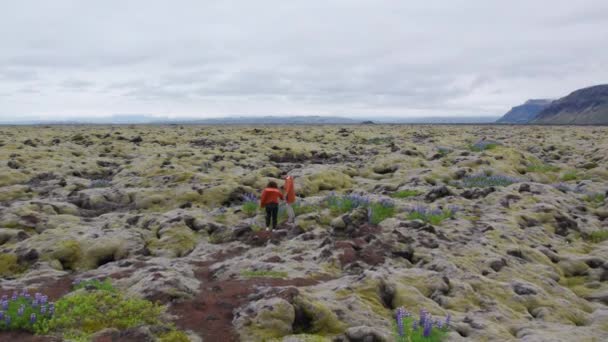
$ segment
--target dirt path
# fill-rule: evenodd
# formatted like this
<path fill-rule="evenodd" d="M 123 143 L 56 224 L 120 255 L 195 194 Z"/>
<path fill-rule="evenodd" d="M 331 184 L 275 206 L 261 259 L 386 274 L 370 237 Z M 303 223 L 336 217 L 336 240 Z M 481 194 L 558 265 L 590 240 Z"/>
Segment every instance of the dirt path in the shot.
<path fill-rule="evenodd" d="M 214 264 L 230 259 L 242 253 L 243 249 L 214 255 L 212 260 L 195 264 L 199 269 L 195 272 L 197 279 L 201 282 L 200 293 L 192 300 L 172 305 L 169 310 L 170 313 L 178 316 L 176 324 L 179 328 L 191 330 L 202 336 L 204 341 L 239 341 L 238 336 L 232 325 L 233 317 L 233 311 L 247 303 L 249 296 L 255 294 L 258 287 L 284 287 L 288 286 L 299 287 L 316 285 L 320 280 L 304 278 L 285 279 L 263 278 L 216 280 L 211 269 Z"/>

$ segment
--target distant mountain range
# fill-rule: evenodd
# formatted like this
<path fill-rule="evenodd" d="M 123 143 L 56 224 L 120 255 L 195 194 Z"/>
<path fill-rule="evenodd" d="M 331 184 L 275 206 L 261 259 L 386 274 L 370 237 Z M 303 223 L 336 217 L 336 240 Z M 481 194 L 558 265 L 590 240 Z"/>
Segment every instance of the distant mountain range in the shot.
<path fill-rule="evenodd" d="M 320 116 L 316 115 L 306 116 L 291 116 L 287 115 L 275 116 L 241 116 L 203 119 L 181 118 L 172 119 L 145 115 L 114 115 L 109 117 L 95 118 L 72 118 L 68 120 L 28 120 L 0 121 L 0 124 L 11 125 L 43 125 L 96 124 L 185 124 L 208 125 L 298 125 L 311 124 L 315 125 L 332 124 L 355 124 L 368 123 L 391 124 L 486 124 L 495 122 L 497 118 L 493 116 L 469 116 L 447 117 L 405 117 L 401 118 L 377 116 L 373 117 L 350 118 L 334 116 Z"/>
<path fill-rule="evenodd" d="M 577 90 L 564 97 L 554 101 L 548 100 L 530 100 L 520 106 L 514 107 L 501 118 L 496 123 L 521 124 L 544 124 L 567 125 L 608 125 L 608 85 L 599 85 Z"/>
<path fill-rule="evenodd" d="M 496 123 L 502 123 L 523 124 L 527 123 L 534 119 L 541 111 L 551 104 L 553 100 L 545 99 L 532 99 L 525 102 L 524 104 L 514 107 L 501 118 Z"/>

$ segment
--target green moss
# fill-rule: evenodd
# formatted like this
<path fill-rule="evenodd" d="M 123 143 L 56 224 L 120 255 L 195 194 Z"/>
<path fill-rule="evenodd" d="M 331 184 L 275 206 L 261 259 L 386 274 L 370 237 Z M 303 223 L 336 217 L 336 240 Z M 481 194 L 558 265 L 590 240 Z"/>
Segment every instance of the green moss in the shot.
<path fill-rule="evenodd" d="M 30 177 L 23 173 L 22 172 L 4 169 L 0 173 L 0 187 L 23 183 L 27 181 Z"/>
<path fill-rule="evenodd" d="M 232 239 L 232 235 L 231 231 L 227 230 L 219 230 L 218 232 L 214 232 L 211 236 L 210 235 L 208 241 L 211 243 L 215 244 L 219 244 L 227 242 L 231 240 Z"/>
<path fill-rule="evenodd" d="M 163 195 L 157 194 L 153 194 L 155 195 L 144 195 L 143 198 L 136 198 L 135 202 L 135 206 L 139 209 L 152 209 L 157 208 L 163 205 L 166 201 L 167 200 L 165 196 Z"/>
<path fill-rule="evenodd" d="M 299 295 L 294 301 L 294 306 L 310 319 L 311 323 L 311 327 L 306 331 L 293 331 L 297 333 L 308 333 L 324 335 L 330 335 L 342 333 L 346 328 L 345 324 L 338 319 L 335 313 L 320 302 L 310 300 Z"/>
<path fill-rule="evenodd" d="M 362 285 L 355 288 L 354 294 L 370 308 L 372 312 L 380 316 L 385 316 L 391 313 L 383 304 L 379 294 L 379 281 L 373 281 L 369 280 Z"/>
<path fill-rule="evenodd" d="M 314 195 L 320 191 L 329 190 L 338 190 L 350 188 L 353 185 L 350 176 L 335 170 L 328 170 L 326 171 L 320 172 L 303 178 L 299 183 L 300 185 L 299 192 L 306 196 Z"/>
<path fill-rule="evenodd" d="M 585 195 L 584 200 L 592 205 L 592 206 L 597 207 L 601 206 L 605 201 L 607 196 L 603 193 L 595 193 L 593 194 Z"/>
<path fill-rule="evenodd" d="M 178 225 L 166 229 L 162 234 L 161 238 L 149 241 L 148 247 L 153 255 L 163 255 L 171 257 L 181 257 L 187 255 L 195 248 L 197 241 L 197 237 L 189 228 L 184 225 Z"/>
<path fill-rule="evenodd" d="M 594 243 L 599 243 L 603 241 L 608 240 L 608 230 L 598 230 L 600 231 L 595 231 L 586 236 L 585 239 Z"/>
<path fill-rule="evenodd" d="M 80 243 L 76 240 L 66 240 L 58 243 L 50 253 L 48 253 L 48 258 L 51 259 L 57 260 L 60 262 L 64 269 L 76 270 L 77 266 L 80 261 L 82 257 L 82 251 Z"/>
<path fill-rule="evenodd" d="M 531 164 L 526 167 L 526 172 L 543 173 L 552 172 L 556 172 L 560 170 L 560 168 L 556 166 L 548 164 L 546 164 L 538 162 L 538 163 Z"/>
<path fill-rule="evenodd" d="M 23 271 L 23 267 L 18 264 L 18 260 L 16 254 L 10 254 L 2 253 L 0 256 L 0 277 L 9 276 L 14 275 Z"/>
<path fill-rule="evenodd" d="M 29 187 L 20 185 L 12 185 L 14 186 L 4 187 L 0 188 L 0 202 L 12 201 L 17 200 L 22 200 L 27 199 L 31 197 L 31 193 L 28 193 Z"/>

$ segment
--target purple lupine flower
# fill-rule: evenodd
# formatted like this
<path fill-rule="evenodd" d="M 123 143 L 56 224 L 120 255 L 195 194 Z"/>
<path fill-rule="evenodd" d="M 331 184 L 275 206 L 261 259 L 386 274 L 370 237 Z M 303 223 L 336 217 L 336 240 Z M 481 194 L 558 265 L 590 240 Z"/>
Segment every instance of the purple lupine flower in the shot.
<path fill-rule="evenodd" d="M 421 327 L 424 327 L 427 320 L 427 316 L 428 312 L 424 309 L 421 309 L 420 312 L 420 322 L 419 322 Z"/>
<path fill-rule="evenodd" d="M 445 324 L 444 325 L 446 329 L 449 328 L 450 323 L 451 319 L 451 315 L 448 313 L 446 316 L 445 320 Z"/>
<path fill-rule="evenodd" d="M 41 305 L 40 309 L 40 313 L 43 315 L 45 314 L 47 309 L 46 305 L 42 304 L 44 305 Z"/>
<path fill-rule="evenodd" d="M 36 314 L 34 313 L 33 312 L 30 316 L 30 323 L 33 324 L 36 322 Z"/>
<path fill-rule="evenodd" d="M 413 332 L 416 332 L 418 329 L 418 321 L 416 320 L 414 320 L 412 324 L 412 328 Z"/>
<path fill-rule="evenodd" d="M 4 310 L 8 310 L 9 302 L 8 300 L 3 300 L 1 303 L 3 311 Z"/>
<path fill-rule="evenodd" d="M 425 337 L 429 337 L 432 331 L 432 320 L 430 319 L 426 319 L 425 322 L 423 332 L 423 336 Z"/>
<path fill-rule="evenodd" d="M 12 295 L 11 299 L 12 301 L 16 301 L 18 297 L 18 293 L 16 292 L 15 291 Z"/>
<path fill-rule="evenodd" d="M 396 318 L 398 330 L 398 335 L 401 336 L 405 336 L 404 321 L 407 312 L 406 311 L 403 307 L 399 307 L 401 308 L 398 308 L 396 314 Z"/>
<path fill-rule="evenodd" d="M 3 320 L 4 318 L 4 311 L 0 311 L 0 320 Z"/>
<path fill-rule="evenodd" d="M 21 305 L 18 310 L 17 312 L 18 316 L 22 316 L 24 313 L 25 308 L 24 305 Z"/>
<path fill-rule="evenodd" d="M 2 301 L 7 300 L 8 300 L 8 296 L 7 295 L 3 295 L 1 298 Z"/>

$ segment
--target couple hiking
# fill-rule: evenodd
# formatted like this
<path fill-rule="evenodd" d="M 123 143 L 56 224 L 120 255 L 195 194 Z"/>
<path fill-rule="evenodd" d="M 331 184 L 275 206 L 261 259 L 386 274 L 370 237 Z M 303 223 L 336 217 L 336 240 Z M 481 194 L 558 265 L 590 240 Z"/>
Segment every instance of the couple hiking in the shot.
<path fill-rule="evenodd" d="M 293 224 L 295 220 L 295 214 L 292 205 L 295 201 L 295 194 L 294 181 L 292 176 L 287 176 L 283 187 L 282 188 L 283 192 L 278 187 L 277 183 L 274 181 L 270 181 L 267 186 L 262 192 L 260 202 L 260 207 L 265 208 L 266 214 L 266 230 L 270 230 L 270 225 L 272 220 L 272 229 L 276 229 L 277 225 L 277 220 L 280 200 L 284 200 L 286 204 L 286 208 L 288 216 L 288 220 L 290 224 Z"/>

